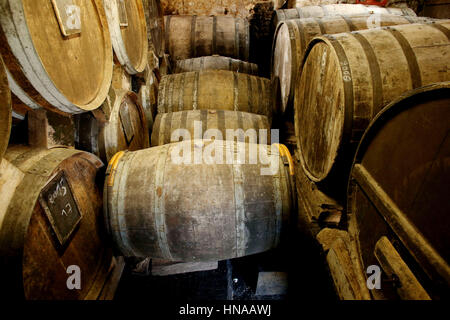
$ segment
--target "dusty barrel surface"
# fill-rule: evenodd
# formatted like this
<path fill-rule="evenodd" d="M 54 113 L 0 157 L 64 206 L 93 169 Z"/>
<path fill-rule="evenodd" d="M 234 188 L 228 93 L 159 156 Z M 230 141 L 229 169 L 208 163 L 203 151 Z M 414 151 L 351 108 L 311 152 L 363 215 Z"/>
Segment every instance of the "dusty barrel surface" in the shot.
<path fill-rule="evenodd" d="M 449 31 L 450 21 L 443 21 L 438 23 L 405 25 L 319 37 L 312 41 L 307 51 L 302 73 L 296 89 L 295 100 L 295 122 L 300 158 L 305 173 L 314 181 L 321 181 L 339 172 L 343 173 L 349 170 L 355 149 L 370 121 L 384 106 L 405 92 L 432 83 L 450 80 L 449 62 L 450 48 Z"/>
<path fill-rule="evenodd" d="M 209 141 L 195 140 L 165 145 L 136 152 L 130 152 L 117 156 L 107 172 L 112 172 L 105 182 L 107 205 L 106 221 L 115 246 L 126 256 L 151 257 L 175 261 L 215 261 L 249 255 L 268 250 L 278 245 L 283 223 L 288 218 L 291 202 L 289 171 L 279 154 L 267 155 L 268 146 L 222 141 Z M 258 160 L 254 165 L 247 160 L 242 164 L 221 164 L 216 164 L 216 160 L 207 165 L 209 148 L 216 150 L 217 161 L 221 150 L 225 158 L 228 153 L 232 156 L 239 151 L 256 155 L 259 151 L 267 157 L 262 161 L 272 159 L 272 169 Z M 205 153 L 203 161 L 186 164 L 178 162 L 185 157 L 193 162 L 198 152 Z M 261 175 L 264 166 L 272 175 Z M 138 190 L 129 186 L 141 186 Z"/>
<path fill-rule="evenodd" d="M 423 87 L 410 92 L 390 104 L 376 117 L 367 130 L 359 146 L 352 172 L 348 197 L 349 230 L 355 239 L 355 244 L 363 270 L 372 265 L 379 265 L 387 275 L 396 274 L 400 284 L 395 289 L 391 283 L 381 287 L 382 296 L 388 299 L 441 299 L 448 296 L 450 283 L 450 240 L 448 236 L 449 218 L 448 186 L 450 182 L 450 139 L 448 135 L 450 128 L 450 82 L 445 82 Z"/>
<path fill-rule="evenodd" d="M 50 299 L 69 300 L 88 299 L 96 299 L 106 280 L 112 257 L 106 243 L 102 212 L 102 190 L 96 179 L 103 164 L 95 155 L 71 149 L 57 148 L 49 150 L 33 149 L 22 145 L 9 148 L 1 164 L 0 177 L 1 202 L 0 209 L 0 263 L 2 271 L 2 283 L 7 297 L 45 300 Z M 69 275 L 67 271 L 69 266 L 79 266 L 81 271 L 81 290 L 69 290 L 67 284 Z"/>
<path fill-rule="evenodd" d="M 170 54 L 172 60 L 179 60 L 210 55 L 217 54 L 245 61 L 248 61 L 249 57 L 250 37 L 249 24 L 246 19 L 230 17 L 231 16 L 206 16 L 183 15 L 179 16 L 165 16 L 165 33 L 166 53 Z"/>
<path fill-rule="evenodd" d="M 135 93 L 123 90 L 112 90 L 107 100 L 102 108 L 106 116 L 106 123 L 100 123 L 90 114 L 84 114 L 79 116 L 77 120 L 78 142 L 78 148 L 91 152 L 95 154 L 105 161 L 109 161 L 117 152 L 124 150 L 134 151 L 149 147 L 149 135 L 145 113 L 138 101 L 138 97 Z"/>
<path fill-rule="evenodd" d="M 272 51 L 272 79 L 278 79 L 281 92 L 281 100 L 278 104 L 282 107 L 279 111 L 284 112 L 292 107 L 295 89 L 297 75 L 301 73 L 301 68 L 303 57 L 309 43 L 315 36 L 319 36 L 323 34 L 334 34 L 394 25 L 408 24 L 431 21 L 427 18 L 421 17 L 399 16 L 382 14 L 378 15 L 370 14 L 369 15 L 347 16 L 329 16 L 321 18 L 311 18 L 287 20 L 280 23 L 275 32 L 274 41 Z"/>
<path fill-rule="evenodd" d="M 8 81 L 6 73 L 1 57 L 0 58 L 0 162 L 3 155 L 8 145 L 11 130 L 12 120 L 11 97 Z"/>
<path fill-rule="evenodd" d="M 164 76 L 160 83 L 158 97 L 158 113 L 164 113 L 177 111 L 202 109 L 242 111 L 264 115 L 271 117 L 273 100 L 270 80 L 263 78 L 235 72 L 219 70 L 204 70 L 206 71 L 192 72 Z"/>
<path fill-rule="evenodd" d="M 184 140 L 201 139 L 212 139 L 212 137 L 206 137 L 204 133 L 214 135 L 215 139 L 224 140 L 233 140 L 236 138 L 242 142 L 263 143 L 270 144 L 270 123 L 266 116 L 237 111 L 215 110 L 194 110 L 159 114 L 157 115 L 151 141 L 152 146 L 157 146 L 170 143 L 172 142 L 172 135 L 177 130 L 187 130 L 174 135 L 177 142 L 182 134 Z M 265 134 L 262 133 L 261 141 L 259 130 L 266 130 Z M 239 129 L 243 130 L 242 134 L 235 132 Z M 201 136 L 195 138 L 196 134 Z"/>
<path fill-rule="evenodd" d="M 149 44 L 153 46 L 155 55 L 161 58 L 164 54 L 165 49 L 164 26 L 164 16 L 163 11 L 160 0 L 142 0 L 144 5 L 146 21 L 147 25 L 147 37 L 149 41 Z"/>
<path fill-rule="evenodd" d="M 123 65 L 129 74 L 135 74 L 144 71 L 147 63 L 148 46 L 147 29 L 144 8 L 142 0 L 119 0 L 117 1 L 103 1 L 111 37 L 111 39 L 115 54 L 121 65 Z"/>
<path fill-rule="evenodd" d="M 288 0 L 288 8 L 304 7 L 309 6 L 316 6 L 332 4 L 337 4 L 356 3 L 356 0 Z"/>
<path fill-rule="evenodd" d="M 211 56 L 202 57 L 180 60 L 174 62 L 174 68 L 173 73 L 179 73 L 196 71 L 209 70 L 225 70 L 249 74 L 257 76 L 258 74 L 258 66 L 255 64 L 227 57 L 215 55 Z"/>
<path fill-rule="evenodd" d="M 74 114 L 98 108 L 103 102 L 108 92 L 112 75 L 112 50 L 110 37 L 102 3 L 96 0 L 88 1 L 73 0 L 65 1 L 1 0 L 0 5 L 1 12 L 0 19 L 0 52 L 7 68 L 10 88 L 28 109 L 44 108 L 69 114 Z"/>

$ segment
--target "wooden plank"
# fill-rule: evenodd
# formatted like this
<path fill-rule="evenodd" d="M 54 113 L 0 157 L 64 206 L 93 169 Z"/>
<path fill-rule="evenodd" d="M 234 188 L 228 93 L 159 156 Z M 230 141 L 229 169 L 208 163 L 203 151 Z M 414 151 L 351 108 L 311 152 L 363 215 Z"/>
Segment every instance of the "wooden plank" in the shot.
<path fill-rule="evenodd" d="M 214 262 L 203 262 L 181 263 L 177 263 L 169 265 L 159 265 L 152 266 L 151 274 L 154 276 L 165 276 L 179 274 L 194 272 L 214 270 L 218 269 L 218 262 L 216 261 Z"/>

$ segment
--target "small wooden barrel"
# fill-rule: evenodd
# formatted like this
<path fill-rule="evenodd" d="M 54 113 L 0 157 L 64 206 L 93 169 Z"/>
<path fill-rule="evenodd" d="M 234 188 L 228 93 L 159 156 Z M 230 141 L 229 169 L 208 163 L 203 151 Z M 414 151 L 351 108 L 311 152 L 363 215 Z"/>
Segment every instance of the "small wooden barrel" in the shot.
<path fill-rule="evenodd" d="M 246 61 L 249 59 L 250 37 L 249 24 L 247 19 L 237 18 L 229 16 L 198 16 L 183 15 L 179 16 L 166 16 L 165 21 L 166 53 L 170 54 L 172 60 L 179 60 L 216 54 Z"/>
<path fill-rule="evenodd" d="M 274 13 L 272 20 L 272 25 L 275 30 L 279 22 L 292 19 L 317 18 L 328 16 L 345 15 L 345 16 L 354 15 L 381 14 L 385 14 L 409 16 L 417 16 L 413 10 L 409 8 L 387 8 L 376 6 L 367 6 L 359 4 L 332 4 L 328 5 L 299 7 L 293 9 L 277 10 Z"/>
<path fill-rule="evenodd" d="M 270 80 L 263 78 L 235 72 L 219 70 L 205 70 L 207 71 L 191 72 L 171 75 L 163 77 L 160 82 L 158 100 L 158 113 L 162 113 L 187 110 L 205 109 L 216 110 L 228 110 L 241 111 L 265 115 L 271 118 L 272 110 L 272 93 Z"/>
<path fill-rule="evenodd" d="M 175 65 L 173 73 L 179 73 L 196 71 L 209 70 L 225 70 L 249 74 L 258 76 L 258 66 L 255 64 L 239 60 L 221 56 L 215 55 L 214 56 L 210 56 L 195 58 L 181 60 L 175 61 Z"/>
<path fill-rule="evenodd" d="M 306 51 L 304 64 L 295 95 L 295 122 L 300 158 L 305 172 L 313 181 L 318 182 L 337 174 L 346 175 L 353 159 L 355 148 L 372 118 L 388 103 L 407 91 L 432 83 L 450 80 L 450 71 L 447 57 L 450 56 L 450 41 L 449 34 L 450 20 L 437 23 L 402 25 L 315 38 Z"/>
<path fill-rule="evenodd" d="M 115 1 L 104 1 L 104 6 L 111 36 L 112 43 L 115 54 L 121 65 L 123 65 L 129 74 L 135 74 L 141 72 L 145 69 L 147 63 L 148 45 L 146 19 L 142 0 L 119 0 Z"/>
<path fill-rule="evenodd" d="M 200 139 L 212 139 L 213 135 L 215 139 L 222 140 L 237 140 L 243 142 L 270 144 L 270 123 L 266 116 L 236 111 L 214 110 L 193 110 L 177 112 L 158 114 L 155 123 L 151 141 L 152 146 L 157 146 L 180 141 L 180 135 L 183 135 L 183 140 Z M 181 132 L 174 137 L 171 136 L 178 130 L 187 130 L 187 132 Z M 266 130 L 265 134 L 260 137 L 260 130 Z M 237 130 L 239 129 L 243 129 L 242 135 Z M 195 138 L 195 134 L 200 135 Z"/>
<path fill-rule="evenodd" d="M 394 25 L 406 24 L 431 21 L 430 19 L 421 17 L 400 16 L 384 14 L 380 15 L 343 16 L 329 16 L 321 18 L 311 18 L 287 20 L 280 23 L 276 29 L 272 51 L 272 78 L 280 82 L 281 100 L 277 103 L 282 107 L 279 111 L 284 112 L 292 107 L 296 82 L 296 76 L 301 73 L 302 60 L 308 44 L 314 37 L 324 34 L 334 34 Z"/>
<path fill-rule="evenodd" d="M 91 152 L 98 156 L 104 161 L 108 161 L 118 152 L 124 150 L 134 151 L 149 147 L 149 135 L 145 113 L 138 101 L 138 97 L 135 93 L 123 90 L 112 90 L 105 103 L 102 108 L 106 116 L 106 123 L 102 124 L 97 122 L 97 119 L 90 114 L 84 114 L 77 117 L 77 129 L 78 135 L 77 148 Z"/>
<path fill-rule="evenodd" d="M 226 164 L 226 153 L 231 156 L 239 151 L 254 155 L 259 153 L 267 155 L 270 150 L 269 146 L 222 141 L 210 141 L 194 140 L 165 145 L 135 152 L 128 152 L 117 156 L 109 169 L 110 174 L 105 182 L 107 223 L 114 244 L 124 256 L 149 257 L 181 262 L 202 261 L 217 261 L 259 253 L 275 247 L 279 242 L 282 225 L 289 217 L 291 206 L 291 183 L 288 170 L 279 154 L 272 155 L 273 175 L 262 175 L 261 168 L 266 167 L 259 161 L 251 165 L 247 159 L 244 164 Z M 193 163 L 198 153 L 204 153 L 207 159 L 213 149 L 218 158 L 223 160 L 222 164 L 208 164 L 203 161 Z M 179 163 L 188 154 L 189 164 Z M 218 150 L 222 151 L 224 158 L 220 157 Z M 139 185 L 139 192 L 133 187 Z"/>
<path fill-rule="evenodd" d="M 450 82 L 431 85 L 412 91 L 387 106 L 369 126 L 359 146 L 352 172 L 348 197 L 349 230 L 355 240 L 355 246 L 365 271 L 369 265 L 378 265 L 382 268 L 383 276 L 397 275 L 397 286 L 393 283 L 383 283 L 381 290 L 374 290 L 374 298 L 393 299 L 448 299 L 450 284 L 450 239 L 448 235 L 450 220 L 450 204 L 448 200 L 448 187 L 450 183 L 450 138 L 448 134 L 450 130 Z"/>
<path fill-rule="evenodd" d="M 142 0 L 144 5 L 146 21 L 147 25 L 147 37 L 149 41 L 149 45 L 153 46 L 154 52 L 158 57 L 162 57 L 165 51 L 164 26 L 164 16 L 163 11 L 160 0 Z"/>
<path fill-rule="evenodd" d="M 97 184 L 97 177 L 103 164 L 98 158 L 91 154 L 76 150 L 63 148 L 45 149 L 33 149 L 23 146 L 15 146 L 8 149 L 1 164 L 0 195 L 0 252 L 1 280 L 4 291 L 2 295 L 8 298 L 18 298 L 46 300 L 55 299 L 62 300 L 97 299 L 107 278 L 112 256 L 106 242 L 102 209 L 103 204 L 101 186 Z M 74 273 L 72 266 L 79 267 L 81 284 L 81 289 L 70 290 L 67 285 L 77 283 L 68 278 Z"/>
<path fill-rule="evenodd" d="M 111 42 L 103 7 L 98 0 L 81 1 L 77 0 L 34 1 L 16 0 L 2 0 L 0 20 L 0 53 L 9 72 L 9 86 L 14 93 L 30 110 L 43 107 L 53 111 L 74 114 L 98 108 L 107 97 L 112 75 L 112 53 Z"/>
<path fill-rule="evenodd" d="M 7 75 L 0 55 L 0 163 L 8 144 L 11 130 L 12 120 L 11 97 L 10 88 L 9 90 Z"/>

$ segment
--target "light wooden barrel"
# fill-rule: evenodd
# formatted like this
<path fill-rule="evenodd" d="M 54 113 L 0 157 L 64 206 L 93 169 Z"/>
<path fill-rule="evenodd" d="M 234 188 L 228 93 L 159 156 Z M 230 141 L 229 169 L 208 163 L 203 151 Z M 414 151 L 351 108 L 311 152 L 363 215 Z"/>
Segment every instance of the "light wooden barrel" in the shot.
<path fill-rule="evenodd" d="M 142 0 L 144 5 L 146 21 L 147 23 L 147 37 L 149 41 L 149 45 L 153 46 L 154 52 L 158 57 L 163 57 L 165 50 L 164 25 L 164 16 L 163 11 L 160 0 Z"/>
<path fill-rule="evenodd" d="M 11 95 L 9 87 L 6 72 L 0 55 L 0 162 L 5 151 L 8 145 L 11 130 L 12 120 Z"/>
<path fill-rule="evenodd" d="M 348 196 L 349 230 L 355 240 L 355 246 L 364 270 L 371 265 L 379 265 L 382 269 L 383 274 L 389 277 L 394 273 L 397 277 L 397 287 L 393 287 L 393 283 L 385 283 L 374 298 L 403 299 L 445 299 L 449 297 L 450 279 L 450 240 L 448 233 L 450 222 L 449 214 L 448 187 L 450 183 L 450 138 L 448 134 L 450 130 L 450 82 L 435 84 L 412 91 L 388 105 L 369 126 L 359 146 L 352 172 Z"/>
<path fill-rule="evenodd" d="M 212 139 L 212 136 L 206 137 L 204 133 L 213 135 L 215 139 L 224 140 L 232 140 L 236 139 L 241 142 L 261 143 L 270 144 L 270 122 L 266 116 L 237 111 L 215 110 L 193 110 L 177 112 L 157 114 L 151 141 L 152 146 L 157 146 L 179 141 L 180 136 L 177 134 L 176 140 L 172 141 L 172 134 L 179 129 L 188 131 L 188 136 L 183 136 L 183 138 L 196 139 Z M 259 130 L 267 130 L 260 141 L 260 134 Z M 242 135 L 235 130 L 242 129 Z M 201 135 L 195 138 L 195 134 Z"/>
<path fill-rule="evenodd" d="M 190 72 L 165 76 L 161 79 L 158 97 L 158 113 L 162 113 L 187 110 L 207 109 L 216 110 L 228 110 L 241 111 L 258 114 L 265 115 L 271 118 L 272 110 L 272 93 L 270 80 L 263 78 L 235 72 L 219 70 L 205 70 L 207 71 Z"/>
<path fill-rule="evenodd" d="M 317 18 L 328 16 L 345 15 L 347 16 L 352 15 L 379 14 L 387 14 L 409 16 L 417 16 L 413 10 L 409 8 L 387 8 L 376 6 L 367 6 L 359 4 L 330 4 L 330 5 L 298 7 L 293 9 L 277 10 L 274 13 L 272 20 L 272 25 L 275 29 L 279 22 L 292 19 Z"/>
<path fill-rule="evenodd" d="M 97 184 L 97 176 L 104 164 L 94 155 L 72 149 L 58 148 L 48 150 L 31 148 L 23 146 L 15 146 L 8 149 L 1 164 L 0 177 L 0 259 L 3 296 L 9 299 L 18 298 L 46 300 L 55 299 L 61 300 L 96 299 L 100 293 L 106 280 L 111 263 L 112 255 L 106 240 L 102 214 L 102 197 L 101 186 Z M 69 278 L 72 273 L 69 266 L 78 266 L 81 271 L 81 290 L 69 290 L 66 283 L 73 283 Z"/>
<path fill-rule="evenodd" d="M 111 36 L 111 39 L 115 54 L 121 65 L 123 65 L 128 73 L 132 75 L 144 71 L 147 63 L 148 45 L 146 19 L 142 0 L 122 0 L 114 1 L 104 0 L 104 6 Z"/>
<path fill-rule="evenodd" d="M 311 18 L 287 20 L 280 23 L 276 29 L 274 39 L 272 51 L 272 78 L 280 82 L 281 99 L 278 103 L 281 107 L 281 113 L 292 108 L 296 81 L 296 77 L 301 71 L 302 60 L 308 44 L 314 37 L 324 34 L 334 34 L 394 25 L 406 24 L 431 21 L 428 18 L 390 15 L 370 15 L 346 16 L 329 16 L 321 18 Z"/>
<path fill-rule="evenodd" d="M 179 73 L 196 71 L 209 70 L 225 70 L 254 75 L 258 76 L 258 66 L 255 64 L 239 60 L 221 56 L 215 55 L 211 56 L 201 57 L 175 61 L 173 73 Z"/>
<path fill-rule="evenodd" d="M 112 90 L 107 100 L 103 106 L 106 116 L 106 123 L 101 124 L 90 114 L 84 114 L 77 117 L 77 124 L 78 140 L 77 147 L 95 154 L 105 161 L 109 161 L 117 152 L 124 150 L 134 151 L 149 147 L 149 135 L 145 113 L 138 101 L 137 95 L 133 92 L 122 90 Z"/>
<path fill-rule="evenodd" d="M 182 15 L 178 16 L 165 16 L 165 33 L 166 53 L 170 54 L 172 60 L 179 60 L 216 54 L 246 61 L 249 59 L 250 37 L 249 24 L 247 19 L 237 18 L 229 16 L 201 16 Z"/>
<path fill-rule="evenodd" d="M 450 21 L 443 21 L 438 23 L 401 25 L 314 38 L 305 54 L 306 58 L 295 94 L 295 122 L 300 158 L 305 173 L 314 181 L 318 182 L 330 177 L 348 172 L 355 149 L 370 121 L 384 106 L 405 92 L 432 83 L 450 80 L 449 60 L 445 57 L 450 56 Z"/>
<path fill-rule="evenodd" d="M 112 75 L 112 52 L 110 36 L 103 8 L 100 1 L 94 0 L 89 1 L 71 0 L 66 1 L 69 6 L 67 15 L 61 1 L 54 1 L 58 6 L 52 5 L 52 1 L 12 0 L 0 0 L 0 14 L 0 52 L 7 68 L 10 88 L 29 110 L 43 107 L 61 113 L 74 114 L 98 108 L 104 101 L 108 93 Z M 59 17 L 62 23 L 57 22 Z M 54 8 L 58 8 L 57 13 Z"/>
<path fill-rule="evenodd" d="M 209 148 L 221 150 L 225 156 L 228 152 L 231 156 L 239 151 L 255 155 L 262 147 L 264 152 L 271 148 L 263 145 L 239 143 L 227 141 L 210 141 L 194 140 L 165 145 L 136 152 L 128 152 L 117 157 L 107 171 L 111 173 L 105 181 L 107 224 L 114 244 L 124 256 L 149 257 L 175 261 L 217 261 L 259 253 L 275 247 L 279 242 L 282 225 L 287 221 L 291 206 L 291 189 L 289 171 L 277 153 L 270 157 L 278 168 L 273 171 L 274 175 L 261 175 L 260 169 L 264 166 L 259 161 L 255 164 L 226 164 L 208 164 L 203 161 L 194 165 L 194 153 L 203 152 L 210 154 Z M 189 151 L 192 155 L 190 164 L 178 163 L 178 155 L 186 156 Z M 140 186 L 138 192 L 133 186 Z"/>

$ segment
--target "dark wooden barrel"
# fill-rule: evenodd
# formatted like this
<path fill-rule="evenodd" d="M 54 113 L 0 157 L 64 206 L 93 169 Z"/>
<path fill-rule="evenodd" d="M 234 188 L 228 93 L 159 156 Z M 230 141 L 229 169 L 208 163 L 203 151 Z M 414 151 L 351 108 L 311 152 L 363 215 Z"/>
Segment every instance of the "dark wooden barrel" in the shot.
<path fill-rule="evenodd" d="M 164 27 L 164 16 L 163 11 L 160 0 L 142 0 L 144 5 L 146 21 L 147 23 L 147 37 L 149 41 L 149 45 L 151 45 L 156 56 L 161 58 L 164 54 L 165 50 Z"/>
<path fill-rule="evenodd" d="M 123 65 L 129 74 L 135 74 L 144 71 L 147 63 L 148 45 L 147 30 L 145 14 L 144 8 L 142 0 L 119 0 L 115 1 L 103 1 L 106 15 L 108 22 L 114 52 L 121 65 Z"/>
<path fill-rule="evenodd" d="M 384 280 L 396 278 L 396 282 L 383 282 L 381 290 L 372 290 L 374 298 L 403 299 L 447 299 L 450 294 L 450 239 L 448 235 L 450 225 L 448 193 L 450 182 L 450 82 L 445 82 L 423 87 L 410 92 L 388 105 L 371 123 L 360 143 L 353 166 L 348 197 L 349 230 L 355 240 L 355 244 L 364 271 L 371 265 L 381 266 Z"/>
<path fill-rule="evenodd" d="M 328 16 L 344 15 L 346 16 L 353 15 L 376 14 L 385 14 L 409 16 L 417 16 L 413 10 L 409 8 L 387 8 L 376 6 L 367 6 L 360 4 L 331 4 L 329 5 L 311 6 L 292 8 L 294 9 L 276 10 L 272 18 L 272 27 L 275 29 L 279 22 L 292 19 L 317 18 Z"/>
<path fill-rule="evenodd" d="M 9 87 L 6 72 L 0 55 L 0 162 L 5 151 L 8 145 L 11 129 L 12 122 L 11 95 Z"/>
<path fill-rule="evenodd" d="M 315 182 L 323 181 L 329 178 L 333 180 L 336 175 L 346 175 L 350 167 L 357 144 L 370 121 L 384 106 L 405 92 L 428 84 L 450 80 L 450 72 L 447 58 L 450 54 L 450 20 L 437 23 L 402 25 L 315 38 L 307 50 L 302 72 L 296 89 L 295 104 L 295 115 L 296 135 L 298 140 L 299 154 L 304 171 Z"/>
<path fill-rule="evenodd" d="M 263 78 L 235 72 L 219 70 L 205 70 L 205 71 L 181 73 L 163 77 L 160 83 L 158 98 L 158 113 L 164 113 L 177 111 L 202 109 L 242 111 L 264 115 L 271 117 L 272 111 L 272 93 L 270 80 Z"/>
<path fill-rule="evenodd" d="M 245 61 L 249 60 L 250 35 L 248 19 L 236 18 L 229 16 L 209 16 L 182 15 L 178 16 L 165 16 L 165 31 L 166 53 L 170 54 L 172 60 L 179 60 L 210 55 L 217 54 Z"/>
<path fill-rule="evenodd" d="M 112 260 L 112 255 L 105 239 L 104 221 L 102 211 L 102 190 L 97 178 L 104 164 L 94 155 L 72 149 L 56 148 L 48 150 L 31 148 L 23 146 L 15 146 L 8 149 L 1 164 L 0 192 L 1 196 L 0 209 L 0 252 L 1 280 L 3 289 L 2 298 L 23 298 L 31 300 L 62 300 L 97 299 L 106 281 Z M 69 266 L 78 266 L 81 271 L 81 290 L 70 290 L 67 285 L 68 279 L 73 271 L 67 273 Z"/>
<path fill-rule="evenodd" d="M 272 51 L 272 78 L 280 82 L 281 99 L 278 103 L 281 107 L 280 112 L 284 112 L 288 109 L 292 109 L 297 74 L 301 72 L 300 68 L 302 63 L 302 60 L 308 44 L 314 37 L 324 34 L 334 34 L 394 25 L 406 24 L 431 21 L 430 19 L 421 17 L 400 16 L 383 14 L 378 15 L 368 14 L 370 15 L 346 16 L 328 16 L 320 18 L 311 18 L 287 20 L 280 23 L 276 29 L 274 39 Z"/>
<path fill-rule="evenodd" d="M 73 114 L 95 109 L 101 105 L 107 96 L 112 76 L 112 50 L 110 37 L 103 7 L 100 1 L 44 1 L 6 0 L 1 2 L 0 29 L 0 52 L 10 75 L 9 80 L 10 88 L 28 109 L 45 108 L 58 112 Z M 63 3 L 71 6 L 67 15 Z"/>
<path fill-rule="evenodd" d="M 141 105 L 139 104 L 137 95 L 129 91 L 113 89 L 102 107 L 106 117 L 106 123 L 99 123 L 95 117 L 89 113 L 81 115 L 77 117 L 77 148 L 91 152 L 98 156 L 104 161 L 108 161 L 118 152 L 122 150 L 128 150 L 133 151 L 143 149 L 149 147 L 149 135 L 145 113 Z"/>
<path fill-rule="evenodd" d="M 107 222 L 113 242 L 123 256 L 149 257 L 181 262 L 202 261 L 216 261 L 256 254 L 276 247 L 279 242 L 283 222 L 286 222 L 291 208 L 291 189 L 289 171 L 278 153 L 272 155 L 273 175 L 263 175 L 261 169 L 268 166 L 259 161 L 251 165 L 247 159 L 244 164 L 226 164 L 227 160 L 219 156 L 219 149 L 225 155 L 239 153 L 256 155 L 260 150 L 265 156 L 269 146 L 222 141 L 193 140 L 165 145 L 135 152 L 129 152 L 117 155 L 110 165 L 105 183 L 106 188 Z M 222 164 L 206 164 L 213 149 L 219 158 L 223 160 Z M 179 163 L 179 156 L 186 156 L 191 153 L 190 163 Z M 206 158 L 193 161 L 199 152 L 205 153 Z M 133 186 L 140 186 L 138 193 Z"/>
<path fill-rule="evenodd" d="M 221 56 L 214 55 L 210 56 L 202 57 L 180 60 L 174 62 L 174 68 L 173 73 L 179 73 L 196 71 L 209 70 L 225 70 L 249 74 L 257 76 L 258 74 L 258 66 L 255 64 L 239 60 Z"/>
<path fill-rule="evenodd" d="M 435 18 L 444 19 L 450 19 L 450 0 L 429 0 L 424 2 L 424 6 L 422 12 L 420 13 L 421 15 Z"/>
<path fill-rule="evenodd" d="M 152 146 L 157 146 L 174 142 L 180 141 L 180 135 L 172 136 L 178 129 L 187 130 L 188 136 L 183 136 L 183 138 L 198 139 L 212 139 L 212 136 L 205 137 L 205 133 L 213 135 L 215 139 L 224 140 L 235 140 L 243 142 L 260 143 L 270 144 L 270 122 L 266 116 L 243 112 L 236 111 L 216 110 L 193 110 L 158 114 L 153 130 L 151 142 Z M 264 135 L 258 130 L 266 130 Z M 237 131 L 239 129 L 243 129 L 242 134 Z M 200 136 L 195 137 L 196 134 Z"/>

